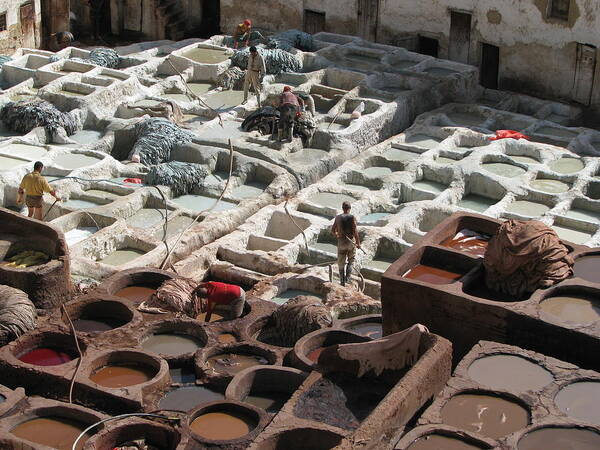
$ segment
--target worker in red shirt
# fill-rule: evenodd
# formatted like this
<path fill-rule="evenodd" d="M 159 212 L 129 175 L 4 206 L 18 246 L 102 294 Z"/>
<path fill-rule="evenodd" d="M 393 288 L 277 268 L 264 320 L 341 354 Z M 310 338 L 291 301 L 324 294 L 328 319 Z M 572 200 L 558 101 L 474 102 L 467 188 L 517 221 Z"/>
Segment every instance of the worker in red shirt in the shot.
<path fill-rule="evenodd" d="M 200 284 L 194 291 L 197 297 L 207 301 L 202 301 L 201 307 L 201 311 L 206 313 L 205 322 L 210 322 L 212 313 L 217 306 L 222 307 L 226 307 L 229 311 L 229 320 L 239 318 L 242 314 L 245 303 L 245 292 L 240 286 L 225 283 L 209 281 Z"/>

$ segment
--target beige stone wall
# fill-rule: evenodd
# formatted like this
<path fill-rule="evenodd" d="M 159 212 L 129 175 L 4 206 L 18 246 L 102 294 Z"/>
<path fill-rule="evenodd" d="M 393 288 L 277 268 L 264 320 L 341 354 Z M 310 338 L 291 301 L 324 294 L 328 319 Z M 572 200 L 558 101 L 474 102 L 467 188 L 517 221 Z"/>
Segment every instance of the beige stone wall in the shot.
<path fill-rule="evenodd" d="M 11 54 L 19 48 L 24 46 L 24 37 L 21 29 L 20 16 L 20 6 L 28 2 L 20 0 L 0 0 L 0 14 L 6 13 L 7 19 L 7 30 L 0 32 L 0 54 Z M 41 15 L 40 0 L 33 0 L 36 14 L 35 25 L 35 47 L 39 47 L 41 42 Z"/>

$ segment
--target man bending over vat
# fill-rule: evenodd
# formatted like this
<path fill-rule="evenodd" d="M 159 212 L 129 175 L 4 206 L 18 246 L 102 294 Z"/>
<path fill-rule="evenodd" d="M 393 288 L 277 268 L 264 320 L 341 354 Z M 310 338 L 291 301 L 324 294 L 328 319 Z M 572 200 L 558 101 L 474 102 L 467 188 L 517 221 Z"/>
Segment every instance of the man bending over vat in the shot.
<path fill-rule="evenodd" d="M 58 201 L 62 200 L 56 194 L 55 190 L 51 188 L 48 182 L 41 174 L 44 167 L 42 162 L 38 161 L 34 163 L 34 171 L 24 176 L 21 182 L 18 192 L 17 204 L 21 204 L 23 201 L 23 195 L 26 194 L 25 199 L 26 206 L 28 207 L 28 217 L 34 217 L 35 219 L 42 220 L 43 193 L 48 192 Z"/>
<path fill-rule="evenodd" d="M 356 248 L 360 248 L 360 238 L 357 229 L 357 225 L 355 217 L 350 213 L 351 207 L 349 201 L 344 201 L 342 205 L 343 213 L 336 216 L 332 228 L 332 233 L 337 239 L 338 265 L 341 285 L 345 286 L 346 282 L 350 282 L 356 252 Z"/>
<path fill-rule="evenodd" d="M 214 282 L 211 281 L 202 283 L 194 290 L 194 294 L 201 300 L 201 312 L 206 313 L 205 318 L 205 322 L 210 322 L 211 317 L 213 312 L 216 307 L 228 309 L 229 315 L 228 319 L 231 320 L 241 317 L 245 303 L 245 291 L 238 286 L 219 282 Z"/>

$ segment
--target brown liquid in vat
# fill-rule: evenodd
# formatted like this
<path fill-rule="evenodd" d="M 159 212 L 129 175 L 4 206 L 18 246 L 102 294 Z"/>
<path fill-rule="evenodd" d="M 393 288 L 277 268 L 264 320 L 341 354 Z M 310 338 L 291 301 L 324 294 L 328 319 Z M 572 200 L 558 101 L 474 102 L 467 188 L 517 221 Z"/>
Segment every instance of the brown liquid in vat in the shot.
<path fill-rule="evenodd" d="M 403 275 L 403 277 L 417 280 L 428 283 L 441 285 L 444 284 L 451 284 L 463 276 L 463 274 L 459 274 L 423 264 L 418 264 Z"/>
<path fill-rule="evenodd" d="M 236 336 L 230 333 L 223 333 L 217 336 L 217 338 L 218 342 L 226 344 L 227 343 L 234 343 L 238 342 Z"/>
<path fill-rule="evenodd" d="M 543 300 L 540 304 L 541 310 L 563 320 L 583 324 L 589 324 L 600 320 L 600 302 L 590 298 L 586 298 L 582 296 L 558 296 Z"/>
<path fill-rule="evenodd" d="M 574 276 L 579 277 L 585 280 L 596 283 L 600 282 L 600 255 L 592 255 L 588 256 L 584 256 L 577 259 L 576 260 L 573 268 L 574 272 Z"/>
<path fill-rule="evenodd" d="M 211 313 L 211 318 L 210 323 L 224 320 L 224 318 L 222 315 L 218 314 L 213 311 L 212 315 Z M 205 322 L 206 313 L 201 313 L 195 318 L 201 322 Z"/>
<path fill-rule="evenodd" d="M 139 285 L 141 286 L 130 286 L 122 289 L 117 292 L 115 296 L 126 298 L 137 304 L 141 303 L 146 300 L 147 300 L 156 292 L 155 288 Z"/>
<path fill-rule="evenodd" d="M 432 434 L 420 438 L 413 442 L 406 450 L 480 450 L 482 447 L 475 446 L 459 439 L 436 434 Z"/>
<path fill-rule="evenodd" d="M 88 426 L 75 420 L 59 417 L 42 417 L 29 420 L 14 427 L 10 433 L 22 439 L 60 450 L 71 450 L 74 442 L 79 435 Z M 89 437 L 88 434 L 79 441 L 77 447 L 78 450 L 82 449 L 84 444 Z"/>
<path fill-rule="evenodd" d="M 147 382 L 155 376 L 155 371 L 147 366 L 133 365 L 107 365 L 97 370 L 90 376 L 90 380 L 102 386 L 110 388 L 117 388 L 136 385 Z"/>
<path fill-rule="evenodd" d="M 472 431 L 494 439 L 502 437 L 520 429 L 525 428 L 528 424 L 528 411 L 517 403 L 495 396 L 475 394 L 460 394 L 451 398 L 441 410 L 441 414 L 443 422 L 461 429 Z"/>
<path fill-rule="evenodd" d="M 308 353 L 307 358 L 316 363 L 318 360 L 321 354 L 327 347 L 321 347 L 316 349 L 315 349 Z"/>
<path fill-rule="evenodd" d="M 479 257 L 483 257 L 487 248 L 488 240 L 482 239 L 482 236 L 473 232 L 477 236 L 473 236 L 470 232 L 465 233 L 461 231 L 453 237 L 450 237 L 444 240 L 440 245 Z"/>
<path fill-rule="evenodd" d="M 520 439 L 517 445 L 518 450 L 598 450 L 600 447 L 600 434 L 589 430 L 559 427 L 553 428 L 548 427 L 538 429 L 528 433 Z"/>
<path fill-rule="evenodd" d="M 255 426 L 246 417 L 232 413 L 210 412 L 197 417 L 190 425 L 191 430 L 196 434 L 206 439 L 215 440 L 231 440 L 241 438 L 250 432 Z"/>
<path fill-rule="evenodd" d="M 515 392 L 524 392 L 530 390 L 536 391 L 539 390 L 553 381 L 553 377 L 551 373 L 541 366 L 525 358 L 519 356 L 504 354 L 497 354 L 480 358 L 474 361 L 468 368 L 468 374 L 471 379 L 485 386 L 495 389 L 503 389 Z"/>
<path fill-rule="evenodd" d="M 265 365 L 270 364 L 266 358 L 256 355 L 249 355 L 230 353 L 225 353 L 209 357 L 207 360 L 207 365 L 218 372 L 234 375 L 247 368 L 259 365 Z"/>

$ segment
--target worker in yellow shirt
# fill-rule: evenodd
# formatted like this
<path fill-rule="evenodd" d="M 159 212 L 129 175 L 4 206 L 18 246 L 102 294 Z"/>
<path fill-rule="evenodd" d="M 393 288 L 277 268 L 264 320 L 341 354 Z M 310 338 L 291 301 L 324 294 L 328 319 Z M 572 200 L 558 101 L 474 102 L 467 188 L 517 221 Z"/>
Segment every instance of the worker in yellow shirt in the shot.
<path fill-rule="evenodd" d="M 17 204 L 21 204 L 23 200 L 23 195 L 26 194 L 25 201 L 26 205 L 28 208 L 28 217 L 34 217 L 35 219 L 42 220 L 42 209 L 43 203 L 42 199 L 45 192 L 49 193 L 58 201 L 62 200 L 56 194 L 55 190 L 51 188 L 48 182 L 41 174 L 44 167 L 42 162 L 38 161 L 34 163 L 34 171 L 24 176 L 21 182 L 18 192 Z"/>

